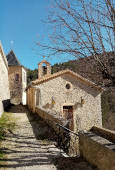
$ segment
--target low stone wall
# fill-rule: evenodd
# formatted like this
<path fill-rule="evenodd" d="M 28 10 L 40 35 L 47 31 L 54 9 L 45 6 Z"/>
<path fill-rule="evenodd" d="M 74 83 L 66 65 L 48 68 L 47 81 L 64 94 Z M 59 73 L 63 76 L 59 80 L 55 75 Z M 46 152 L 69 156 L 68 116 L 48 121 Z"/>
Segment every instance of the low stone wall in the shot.
<path fill-rule="evenodd" d="M 99 136 L 92 132 L 89 132 L 84 134 L 80 133 L 79 135 L 80 147 L 80 155 L 84 157 L 88 162 L 96 166 L 101 170 L 115 170 L 115 143 L 113 143 L 106 139 L 100 136 Z"/>
<path fill-rule="evenodd" d="M 115 142 L 115 131 L 112 131 L 108 129 L 98 127 L 94 126 L 91 130 L 92 132 L 96 133 L 96 134 L 101 136 L 113 142 Z"/>
<path fill-rule="evenodd" d="M 70 134 L 63 129 L 64 128 L 58 128 L 60 127 L 56 125 L 56 123 L 62 125 L 63 127 L 66 123 L 66 121 L 62 118 L 61 118 L 52 111 L 49 111 L 43 108 L 36 107 L 35 111 L 40 117 L 44 119 L 44 121 L 46 121 L 48 125 L 49 125 L 53 128 L 56 133 L 60 138 L 58 142 L 61 143 L 62 147 L 63 150 L 67 152 L 70 156 L 74 156 L 79 155 L 79 138 L 75 135 Z"/>
<path fill-rule="evenodd" d="M 45 109 L 36 107 L 35 110 L 35 111 L 40 117 L 44 119 L 44 121 L 46 121 L 58 134 L 59 132 L 59 127 L 55 124 L 57 123 L 63 125 L 64 125 L 65 121 L 63 119 L 59 118 L 55 115 L 55 112 L 54 114 L 52 110 L 52 112 Z"/>

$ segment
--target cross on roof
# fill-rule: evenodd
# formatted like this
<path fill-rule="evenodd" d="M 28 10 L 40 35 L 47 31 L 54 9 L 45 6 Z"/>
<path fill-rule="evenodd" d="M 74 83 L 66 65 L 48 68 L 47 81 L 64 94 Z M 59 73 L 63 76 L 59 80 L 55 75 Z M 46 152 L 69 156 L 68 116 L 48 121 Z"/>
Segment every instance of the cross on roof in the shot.
<path fill-rule="evenodd" d="M 14 43 L 14 41 L 12 39 L 10 42 L 10 48 L 13 49 Z"/>

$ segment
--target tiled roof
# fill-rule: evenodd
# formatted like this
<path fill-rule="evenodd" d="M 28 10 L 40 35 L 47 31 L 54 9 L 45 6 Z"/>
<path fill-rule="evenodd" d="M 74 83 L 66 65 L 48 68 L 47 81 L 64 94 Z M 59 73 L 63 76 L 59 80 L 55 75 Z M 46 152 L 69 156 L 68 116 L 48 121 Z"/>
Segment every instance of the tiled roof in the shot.
<path fill-rule="evenodd" d="M 45 82 L 60 76 L 64 74 L 69 74 L 83 83 L 88 85 L 91 86 L 91 87 L 101 91 L 105 90 L 99 86 L 98 86 L 94 83 L 85 78 L 74 72 L 68 69 L 66 70 L 60 71 L 56 73 L 49 75 L 44 76 L 43 78 L 37 79 L 34 81 L 32 81 L 32 85 L 37 85 Z"/>
<path fill-rule="evenodd" d="M 13 65 L 20 66 L 20 63 L 17 58 L 14 52 L 11 50 L 6 57 L 8 62 L 8 65 Z"/>

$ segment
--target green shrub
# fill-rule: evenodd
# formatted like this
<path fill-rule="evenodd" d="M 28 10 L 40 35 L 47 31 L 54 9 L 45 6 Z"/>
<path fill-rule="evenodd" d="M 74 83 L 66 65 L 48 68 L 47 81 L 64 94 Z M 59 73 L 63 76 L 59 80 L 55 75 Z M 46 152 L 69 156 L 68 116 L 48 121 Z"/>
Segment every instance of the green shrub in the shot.
<path fill-rule="evenodd" d="M 13 118 L 12 119 L 12 115 L 13 114 L 4 112 L 1 117 L 0 120 L 0 144 L 1 146 L 1 141 L 4 140 L 6 134 L 8 130 L 11 131 L 13 130 L 15 126 L 15 122 Z M 0 152 L 0 158 L 4 157 L 3 156 L 3 154 L 1 150 Z"/>

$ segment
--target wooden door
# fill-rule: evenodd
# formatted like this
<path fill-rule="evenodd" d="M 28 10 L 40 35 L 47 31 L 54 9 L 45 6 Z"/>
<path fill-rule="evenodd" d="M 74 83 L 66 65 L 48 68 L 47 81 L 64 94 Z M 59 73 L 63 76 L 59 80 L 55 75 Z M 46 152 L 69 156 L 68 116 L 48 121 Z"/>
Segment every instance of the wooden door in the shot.
<path fill-rule="evenodd" d="M 63 111 L 64 117 L 68 122 L 68 128 L 73 131 L 74 128 L 73 123 L 73 106 L 63 106 Z"/>

